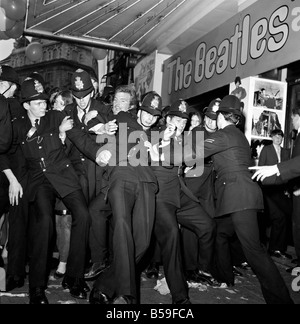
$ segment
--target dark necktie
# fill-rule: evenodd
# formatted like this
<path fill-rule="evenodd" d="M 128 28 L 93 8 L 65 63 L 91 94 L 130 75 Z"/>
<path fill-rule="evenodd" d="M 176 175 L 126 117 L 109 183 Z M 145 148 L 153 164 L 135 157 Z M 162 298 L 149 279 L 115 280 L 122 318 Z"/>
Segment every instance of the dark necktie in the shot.
<path fill-rule="evenodd" d="M 86 114 L 86 110 L 83 111 L 84 113 L 81 119 L 81 122 L 84 124 Z"/>
<path fill-rule="evenodd" d="M 28 139 L 29 138 L 33 137 L 33 136 L 37 131 L 39 124 L 39 119 L 36 119 L 35 121 L 35 125 L 33 126 L 32 127 L 27 134 Z"/>

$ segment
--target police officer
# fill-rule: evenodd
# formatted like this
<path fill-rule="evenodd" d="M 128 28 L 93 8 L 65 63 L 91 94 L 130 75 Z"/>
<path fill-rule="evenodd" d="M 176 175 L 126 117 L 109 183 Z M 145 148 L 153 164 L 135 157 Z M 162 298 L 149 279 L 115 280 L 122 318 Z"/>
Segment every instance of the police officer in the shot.
<path fill-rule="evenodd" d="M 12 138 L 12 134 L 11 117 L 9 104 L 8 99 L 17 87 L 18 82 L 18 76 L 14 69 L 9 66 L 5 65 L 0 65 L 0 154 L 6 153 L 10 147 Z M 8 190 L 8 183 L 5 175 L 1 172 L 0 179 L 0 216 L 7 212 L 9 207 Z M 0 246 L 0 266 L 3 267 L 4 263 L 2 258 L 2 254 L 3 246 Z"/>
<path fill-rule="evenodd" d="M 53 220 L 55 201 L 58 196 L 72 213 L 72 233 L 66 275 L 64 279 L 73 297 L 78 298 L 86 298 L 86 294 L 83 277 L 85 256 L 88 238 L 89 222 L 88 208 L 79 183 L 77 175 L 65 153 L 59 130 L 63 121 L 67 123 L 67 118 L 60 112 L 46 110 L 48 97 L 39 81 L 32 79 L 26 79 L 21 86 L 21 93 L 23 105 L 27 112 L 25 116 L 15 120 L 13 124 L 14 144 L 17 149 L 21 149 L 26 164 L 29 181 L 24 189 L 11 171 L 9 160 L 3 161 L 1 169 L 8 173 L 8 179 L 20 185 L 10 190 L 10 201 L 13 205 L 19 201 L 25 193 L 33 211 L 29 218 L 28 246 L 30 259 L 29 284 L 29 295 L 31 304 L 49 304 L 45 294 L 47 283 L 47 265 L 50 245 L 53 232 Z M 81 129 L 74 128 L 68 131 L 68 135 L 91 159 L 96 157 L 99 146 L 88 138 Z"/>
<path fill-rule="evenodd" d="M 130 304 L 139 302 L 136 283 L 136 265 L 144 255 L 150 243 L 155 213 L 155 194 L 157 190 L 157 180 L 149 164 L 147 150 L 143 142 L 150 137 L 150 129 L 157 121 L 161 113 L 162 105 L 160 95 L 151 92 L 143 101 L 137 115 L 131 110 L 127 112 L 121 111 L 116 117 L 118 125 L 118 131 L 116 135 L 116 144 L 108 145 L 104 148 L 102 153 L 109 153 L 107 160 L 111 163 L 107 168 L 109 187 L 107 197 L 112 209 L 112 216 L 113 236 L 112 241 L 113 259 L 110 267 L 99 276 L 90 295 L 90 304 Z"/>
<path fill-rule="evenodd" d="M 153 147 L 149 143 L 149 148 L 152 160 L 157 162 L 164 161 L 160 166 L 151 166 L 157 178 L 159 186 L 159 190 L 156 196 L 156 215 L 154 229 L 154 234 L 160 249 L 162 262 L 167 283 L 172 296 L 172 303 L 177 304 L 190 304 L 186 279 L 184 272 L 181 250 L 181 244 L 179 226 L 177 218 L 177 213 L 180 207 L 180 183 L 178 177 L 179 164 L 175 160 L 175 152 L 178 151 L 182 152 L 183 142 L 183 132 L 187 124 L 189 118 L 188 109 L 188 104 L 182 100 L 178 100 L 171 105 L 166 117 L 166 125 L 162 128 L 163 136 L 159 144 Z M 190 219 L 186 219 L 188 224 Z"/>
<path fill-rule="evenodd" d="M 74 102 L 66 107 L 64 111 L 71 120 L 73 120 L 74 126 L 84 129 L 86 129 L 85 120 L 85 116 L 89 113 L 99 114 L 102 110 L 102 106 L 101 103 L 93 98 L 94 91 L 94 87 L 89 73 L 81 69 L 79 69 L 73 73 L 71 80 L 71 90 L 74 98 Z M 73 143 L 67 140 L 66 144 L 68 148 L 68 155 L 78 175 L 82 189 L 88 204 L 96 195 L 96 189 L 97 181 L 96 183 L 98 169 L 94 160 L 92 161 L 87 158 Z M 89 132 L 89 136 L 96 142 L 96 136 Z"/>
<path fill-rule="evenodd" d="M 248 169 L 251 164 L 251 154 L 249 144 L 245 136 L 236 126 L 241 115 L 239 99 L 233 95 L 229 95 L 224 97 L 220 104 L 217 120 L 218 131 L 211 135 L 204 143 L 204 153 L 205 157 L 211 156 L 217 176 L 215 183 L 216 199 L 216 217 L 222 217 L 227 224 L 226 229 L 217 239 L 217 244 L 223 246 L 222 253 L 216 256 L 220 267 L 227 272 L 232 271 L 232 266 L 230 257 L 229 240 L 232 235 L 236 233 L 241 243 L 248 262 L 257 276 L 262 288 L 262 292 L 266 302 L 272 304 L 289 304 L 293 303 L 288 290 L 276 266 L 267 252 L 260 244 L 257 220 L 257 211 L 263 208 L 263 197 L 259 185 L 251 180 L 251 174 Z M 226 251 L 223 247 L 227 247 Z"/>
<path fill-rule="evenodd" d="M 204 210 L 204 214 L 208 214 L 214 223 L 207 227 L 212 229 L 206 233 L 206 242 L 199 240 L 196 234 L 183 226 L 181 231 L 183 246 L 183 252 L 185 268 L 188 281 L 201 282 L 205 282 L 212 286 L 219 286 L 219 283 L 216 281 L 211 273 L 213 266 L 213 262 L 215 238 L 215 231 L 211 230 L 216 228 L 214 219 L 215 215 L 214 175 L 212 162 L 209 158 L 204 161 L 204 166 L 203 173 L 199 176 L 194 169 L 186 168 L 183 174 L 185 185 L 194 197 L 193 199 L 188 199 L 188 196 L 181 190 L 181 195 L 182 203 L 189 205 L 194 205 L 197 209 L 197 200 Z M 192 136 L 195 136 L 196 132 L 204 132 L 204 140 L 217 130 L 216 122 L 217 116 L 216 112 L 222 99 L 216 98 L 210 102 L 209 106 L 204 109 L 204 121 L 203 125 L 192 130 Z M 203 211 L 197 214 L 203 215 Z"/>

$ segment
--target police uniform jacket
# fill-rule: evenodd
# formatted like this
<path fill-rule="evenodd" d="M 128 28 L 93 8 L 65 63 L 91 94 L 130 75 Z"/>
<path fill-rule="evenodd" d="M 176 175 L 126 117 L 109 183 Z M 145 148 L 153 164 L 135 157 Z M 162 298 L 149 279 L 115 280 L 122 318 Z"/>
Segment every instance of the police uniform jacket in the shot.
<path fill-rule="evenodd" d="M 190 190 L 197 198 L 202 206 L 211 217 L 215 217 L 215 205 L 214 182 L 214 172 L 213 165 L 211 157 L 209 157 L 204 160 L 204 164 L 203 173 L 199 176 L 198 172 L 195 172 L 194 168 L 190 170 L 186 173 L 184 178 L 186 185 Z M 193 129 L 192 134 L 199 132 L 203 132 L 205 139 L 209 138 L 212 133 L 207 132 L 204 126 L 200 126 Z"/>
<path fill-rule="evenodd" d="M 7 151 L 10 147 L 12 139 L 12 132 L 11 117 L 10 115 L 8 102 L 6 98 L 2 95 L 0 95 L 0 154 L 7 152 Z"/>
<path fill-rule="evenodd" d="M 280 177 L 285 181 L 287 181 L 295 178 L 300 177 L 300 155 L 295 157 L 290 160 L 282 162 L 277 165 L 280 173 Z"/>
<path fill-rule="evenodd" d="M 81 189 L 79 184 L 77 175 L 68 157 L 66 156 L 65 149 L 59 137 L 59 127 L 65 115 L 57 111 L 48 111 L 45 116 L 40 119 L 40 124 L 34 134 L 29 138 L 27 135 L 32 126 L 30 119 L 27 115 L 17 119 L 13 123 L 13 146 L 16 148 L 21 147 L 22 157 L 26 163 L 26 171 L 28 171 L 28 186 L 26 189 L 29 199 L 34 200 L 37 187 L 47 178 L 59 195 L 62 198 L 75 191 Z M 91 159 L 96 159 L 96 157 L 99 146 L 88 138 L 86 133 L 76 127 L 67 132 L 68 137 Z M 1 171 L 5 169 L 10 169 L 10 162 L 8 156 L 0 161 L 0 167 Z"/>
<path fill-rule="evenodd" d="M 204 141 L 204 153 L 205 157 L 211 156 L 216 174 L 215 188 L 216 196 L 216 217 L 226 215 L 235 212 L 246 210 L 258 210 L 263 209 L 263 196 L 259 185 L 251 179 L 251 174 L 248 168 L 251 164 L 251 153 L 249 144 L 243 133 L 234 125 L 230 125 L 212 134 L 210 138 Z"/>
<path fill-rule="evenodd" d="M 78 175 L 80 176 L 82 175 L 86 177 L 88 184 L 88 193 L 89 201 L 93 199 L 99 191 L 101 187 L 102 177 L 102 169 L 95 163 L 95 159 L 88 159 L 86 155 L 81 151 L 68 139 L 66 142 L 68 148 L 66 152 L 72 163 Z M 76 102 L 69 105 L 65 108 L 64 113 L 69 116 L 73 119 L 75 127 L 81 128 L 85 132 L 87 132 L 89 137 L 96 143 L 96 135 L 88 132 L 86 125 L 78 118 L 78 113 L 77 106 Z M 97 111 L 98 114 L 102 113 L 102 109 L 103 105 L 99 101 L 92 99 L 91 104 L 89 111 Z"/>
<path fill-rule="evenodd" d="M 6 99 L 8 100 L 9 108 L 11 116 L 11 119 L 14 120 L 15 118 L 19 118 L 23 116 L 26 112 L 26 111 L 20 103 L 20 101 L 15 97 L 14 97 Z"/>
<path fill-rule="evenodd" d="M 152 168 L 157 178 L 159 187 L 158 193 L 156 198 L 157 202 L 167 203 L 180 208 L 180 184 L 178 176 L 180 171 L 178 167 L 181 167 L 183 163 L 184 144 L 184 140 L 183 136 L 177 137 L 173 136 L 171 140 L 169 145 L 162 147 L 159 142 L 159 150 L 160 156 L 164 156 L 164 161 L 159 162 L 159 165 L 152 163 Z M 158 130 L 162 133 L 166 129 L 165 125 Z"/>
<path fill-rule="evenodd" d="M 142 127 L 137 121 L 136 110 L 131 110 L 127 112 L 120 111 L 114 118 L 116 119 L 118 126 L 118 132 L 113 136 L 104 135 L 103 138 L 107 138 L 111 140 L 102 146 L 101 150 L 108 150 L 112 155 L 108 166 L 105 167 L 108 177 L 110 179 L 135 180 L 142 182 L 153 183 L 157 188 L 157 180 L 153 171 L 149 165 L 149 158 L 147 149 L 144 145 L 145 140 L 150 140 L 151 132 L 150 130 L 145 132 Z"/>

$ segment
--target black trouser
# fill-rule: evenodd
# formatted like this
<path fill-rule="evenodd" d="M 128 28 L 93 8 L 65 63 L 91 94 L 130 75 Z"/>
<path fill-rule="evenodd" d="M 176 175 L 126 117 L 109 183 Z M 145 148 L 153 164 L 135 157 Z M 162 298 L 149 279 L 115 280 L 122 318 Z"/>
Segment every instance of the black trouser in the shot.
<path fill-rule="evenodd" d="M 89 244 L 91 252 L 91 259 L 93 263 L 99 262 L 103 262 L 108 256 L 108 238 L 109 222 L 108 220 L 112 213 L 110 205 L 106 199 L 104 193 L 99 193 L 99 195 L 90 203 L 89 207 L 89 211 L 91 219 L 91 224 L 89 238 Z"/>
<path fill-rule="evenodd" d="M 197 246 L 185 247 L 183 253 L 184 253 L 185 263 L 190 263 L 185 257 L 186 251 L 190 248 L 193 250 L 187 253 L 187 259 L 189 253 L 194 253 L 198 261 L 198 266 L 200 270 L 207 271 L 211 271 L 212 262 L 213 262 L 215 240 L 216 230 L 216 225 L 215 220 L 210 217 L 202 207 L 200 204 L 192 200 L 188 197 L 182 193 L 181 198 L 181 206 L 177 213 L 178 223 L 191 231 L 196 234 L 197 240 Z M 191 266 L 187 266 L 188 268 Z"/>
<path fill-rule="evenodd" d="M 9 184 L 7 178 L 2 174 L 0 174 L 0 216 L 3 214 L 8 212 L 10 204 L 9 201 L 9 192 L 8 194 L 9 188 Z"/>
<path fill-rule="evenodd" d="M 264 191 L 265 195 L 264 195 L 267 207 L 267 213 L 269 217 L 271 225 L 269 248 L 270 251 L 274 251 L 278 250 L 282 252 L 285 252 L 287 248 L 287 230 L 288 218 L 292 212 L 292 208 L 290 199 L 282 192 L 277 192 L 271 193 L 265 192 Z"/>
<path fill-rule="evenodd" d="M 181 247 L 180 232 L 176 214 L 178 208 L 171 204 L 165 202 L 161 200 L 156 200 L 156 216 L 154 229 L 154 233 L 160 248 L 161 254 L 165 277 L 172 296 L 173 302 L 177 302 L 188 298 L 188 289 L 184 273 Z"/>
<path fill-rule="evenodd" d="M 222 230 L 218 232 L 216 240 L 217 240 L 217 260 L 219 268 L 226 273 L 232 272 L 232 267 L 229 244 L 229 238 L 233 236 L 236 233 L 240 241 L 247 260 L 257 277 L 260 283 L 263 295 L 267 304 L 288 304 L 293 303 L 288 290 L 282 277 L 274 262 L 268 254 L 265 248 L 260 244 L 259 237 L 259 233 L 257 221 L 257 212 L 253 210 L 246 210 L 230 214 L 228 217 L 221 218 L 222 224 Z"/>
<path fill-rule="evenodd" d="M 52 252 L 50 248 L 53 237 L 54 227 L 54 213 L 55 203 L 57 195 L 56 191 L 46 179 L 37 189 L 35 199 L 33 203 L 35 210 L 34 214 L 29 217 L 29 255 L 30 259 L 29 270 L 29 284 L 30 288 L 41 287 L 45 287 L 47 283 L 47 263 Z M 83 278 L 85 267 L 85 258 L 88 239 L 88 234 L 90 222 L 88 210 L 85 199 L 81 190 L 77 190 L 62 198 L 63 202 L 72 215 L 72 223 L 70 247 L 67 266 L 66 274 L 72 277 L 76 277 Z"/>
<path fill-rule="evenodd" d="M 8 218 L 9 225 L 8 244 L 8 253 L 7 276 L 26 277 L 25 269 L 27 256 L 28 238 L 28 221 L 29 209 L 28 200 L 24 192 L 23 198 L 19 198 L 19 202 L 17 206 L 10 206 Z M 34 214 L 33 210 L 30 214 Z"/>
<path fill-rule="evenodd" d="M 8 213 L 10 204 L 9 201 L 9 197 L 8 188 L 9 184 L 6 177 L 3 173 L 0 173 L 0 220 L 2 217 L 6 217 L 4 214 Z M 4 247 L 6 243 L 7 237 L 7 228 L 6 223 L 7 225 L 7 219 L 4 218 L 3 224 L 1 228 L 0 229 L 0 246 Z M 1 254 L 0 257 L 1 259 Z"/>
<path fill-rule="evenodd" d="M 198 238 L 196 234 L 190 230 L 182 226 L 181 231 L 181 235 L 183 250 L 184 267 L 186 272 L 187 271 L 197 270 L 200 268 L 199 261 L 201 262 L 199 259 L 199 245 Z"/>
<path fill-rule="evenodd" d="M 111 298 L 122 295 L 126 295 L 131 296 L 137 299 L 136 275 L 136 265 L 141 259 L 149 247 L 154 222 L 155 200 L 155 194 L 156 186 L 152 183 L 146 183 L 135 180 L 129 181 L 115 178 L 111 181 L 108 193 L 108 199 L 112 208 L 113 246 L 113 258 L 111 266 L 107 270 L 102 273 L 93 286 L 103 292 Z"/>
<path fill-rule="evenodd" d="M 293 196 L 293 210 L 292 214 L 293 226 L 293 238 L 295 250 L 298 261 L 298 266 L 300 266 L 300 196 L 296 197 L 297 196 Z"/>

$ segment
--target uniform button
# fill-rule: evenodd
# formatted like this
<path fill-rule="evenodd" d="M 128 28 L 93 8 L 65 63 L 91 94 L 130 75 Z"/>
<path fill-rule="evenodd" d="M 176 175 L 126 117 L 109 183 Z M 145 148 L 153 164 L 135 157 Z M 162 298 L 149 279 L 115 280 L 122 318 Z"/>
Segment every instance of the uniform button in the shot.
<path fill-rule="evenodd" d="M 39 149 L 42 149 L 42 146 L 39 146 Z"/>
<path fill-rule="evenodd" d="M 225 185 L 226 185 L 226 182 L 222 183 Z"/>
<path fill-rule="evenodd" d="M 67 164 L 66 167 L 69 167 L 69 164 Z"/>
<path fill-rule="evenodd" d="M 83 158 L 80 160 L 84 162 L 86 160 Z"/>
<path fill-rule="evenodd" d="M 46 172 L 46 169 L 43 169 L 43 172 Z"/>
<path fill-rule="evenodd" d="M 50 136 L 53 136 L 53 134 L 50 134 Z"/>

